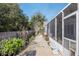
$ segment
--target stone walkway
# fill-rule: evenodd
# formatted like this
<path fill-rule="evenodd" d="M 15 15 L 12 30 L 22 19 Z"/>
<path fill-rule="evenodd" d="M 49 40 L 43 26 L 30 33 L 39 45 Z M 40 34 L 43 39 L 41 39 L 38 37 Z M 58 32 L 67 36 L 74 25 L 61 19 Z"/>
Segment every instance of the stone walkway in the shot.
<path fill-rule="evenodd" d="M 44 39 L 42 35 L 38 35 L 38 37 L 37 35 L 35 39 L 32 43 L 31 41 L 31 45 L 30 43 L 29 46 L 23 51 L 18 55 L 23 56 L 52 56 L 53 54 L 51 49 L 47 43 Z"/>

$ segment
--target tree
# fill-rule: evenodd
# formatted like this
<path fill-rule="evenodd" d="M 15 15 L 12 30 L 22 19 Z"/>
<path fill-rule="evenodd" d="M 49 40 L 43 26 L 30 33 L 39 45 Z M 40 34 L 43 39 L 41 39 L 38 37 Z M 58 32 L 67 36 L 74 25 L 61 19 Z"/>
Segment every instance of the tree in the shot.
<path fill-rule="evenodd" d="M 29 19 L 28 16 L 25 16 L 22 11 L 19 7 L 19 5 L 17 4 L 13 4 L 15 3 L 11 4 L 13 3 L 9 4 L 5 3 L 7 4 L 0 4 L 0 32 L 5 31 L 16 31 L 26 29 L 28 20 Z"/>
<path fill-rule="evenodd" d="M 32 21 L 28 21 L 28 30 L 33 30 L 33 28 Z"/>
<path fill-rule="evenodd" d="M 37 13 L 36 14 L 32 16 L 31 20 L 32 22 L 32 24 L 36 33 L 36 34 L 40 32 L 43 32 L 44 30 L 44 26 L 43 28 L 44 22 L 45 20 L 46 22 L 45 16 L 39 12 Z"/>

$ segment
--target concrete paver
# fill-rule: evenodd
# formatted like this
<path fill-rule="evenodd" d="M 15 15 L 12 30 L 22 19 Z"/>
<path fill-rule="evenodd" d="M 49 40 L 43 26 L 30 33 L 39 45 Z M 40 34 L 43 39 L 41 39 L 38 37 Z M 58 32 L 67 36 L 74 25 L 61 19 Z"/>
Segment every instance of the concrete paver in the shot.
<path fill-rule="evenodd" d="M 42 35 L 37 35 L 39 36 L 36 36 L 35 40 L 32 42 L 31 43 L 21 54 L 18 55 L 22 55 L 35 56 L 52 56 L 53 54 L 51 49 Z"/>

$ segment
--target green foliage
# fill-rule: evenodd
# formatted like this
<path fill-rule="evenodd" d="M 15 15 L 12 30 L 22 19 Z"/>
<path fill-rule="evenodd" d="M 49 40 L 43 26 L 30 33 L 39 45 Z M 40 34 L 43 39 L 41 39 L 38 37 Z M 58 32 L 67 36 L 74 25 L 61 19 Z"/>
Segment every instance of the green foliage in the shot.
<path fill-rule="evenodd" d="M 44 21 L 46 21 L 45 16 L 40 13 L 36 13 L 38 14 L 33 15 L 31 19 L 33 27 L 36 33 L 43 32 L 43 28 L 44 28 L 43 25 L 44 25 Z M 41 29 L 42 31 L 40 31 Z"/>
<path fill-rule="evenodd" d="M 1 55 L 10 55 L 8 56 L 12 55 L 15 55 L 24 47 L 25 43 L 25 41 L 21 39 L 17 38 L 12 38 L 8 40 L 4 40 L 0 42 L 1 48 L 0 46 L 0 51 Z"/>
<path fill-rule="evenodd" d="M 28 30 L 33 30 L 33 26 L 32 21 L 29 21 L 28 24 Z"/>
<path fill-rule="evenodd" d="M 31 43 L 35 38 L 36 37 L 32 36 L 29 38 L 29 43 Z"/>
<path fill-rule="evenodd" d="M 46 41 L 49 41 L 49 39 L 47 35 L 44 36 Z"/>
<path fill-rule="evenodd" d="M 13 31 L 24 30 L 25 29 L 26 30 L 27 29 L 28 19 L 29 19 L 28 16 L 25 16 L 22 11 L 19 7 L 19 5 L 14 3 L 12 4 L 11 2 L 10 4 L 6 3 L 5 4 L 3 3 L 1 4 L 0 5 L 0 32 L 9 31 Z"/>
<path fill-rule="evenodd" d="M 29 34 L 27 38 L 26 42 L 30 43 L 32 40 L 33 39 L 35 38 L 35 32 L 33 32 Z"/>
<path fill-rule="evenodd" d="M 45 40 L 47 41 L 48 45 L 50 45 L 50 43 L 48 35 L 44 35 Z"/>

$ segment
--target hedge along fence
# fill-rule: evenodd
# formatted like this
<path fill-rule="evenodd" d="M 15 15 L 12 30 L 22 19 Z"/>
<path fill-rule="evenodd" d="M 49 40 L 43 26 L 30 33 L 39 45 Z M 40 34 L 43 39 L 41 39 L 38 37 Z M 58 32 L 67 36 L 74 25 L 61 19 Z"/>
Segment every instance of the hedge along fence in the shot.
<path fill-rule="evenodd" d="M 17 55 L 20 51 L 22 51 L 22 49 L 24 49 L 27 43 L 28 44 L 30 40 L 32 40 L 33 38 L 32 36 L 34 36 L 34 32 L 33 31 L 28 31 L 28 32 L 27 31 L 21 31 L 21 32 L 18 31 L 18 32 L 2 32 L 0 33 L 1 36 L 0 37 L 1 39 L 4 39 L 0 41 L 0 57 L 2 55 L 2 56 L 5 56 L 6 55 L 6 56 L 13 56 L 13 55 Z M 14 38 L 12 38 L 13 36 Z M 5 38 L 6 40 L 4 40 Z M 27 38 L 25 39 L 25 38 Z M 3 37 L 2 36 L 3 36 Z M 28 43 L 27 42 L 28 42 Z"/>

